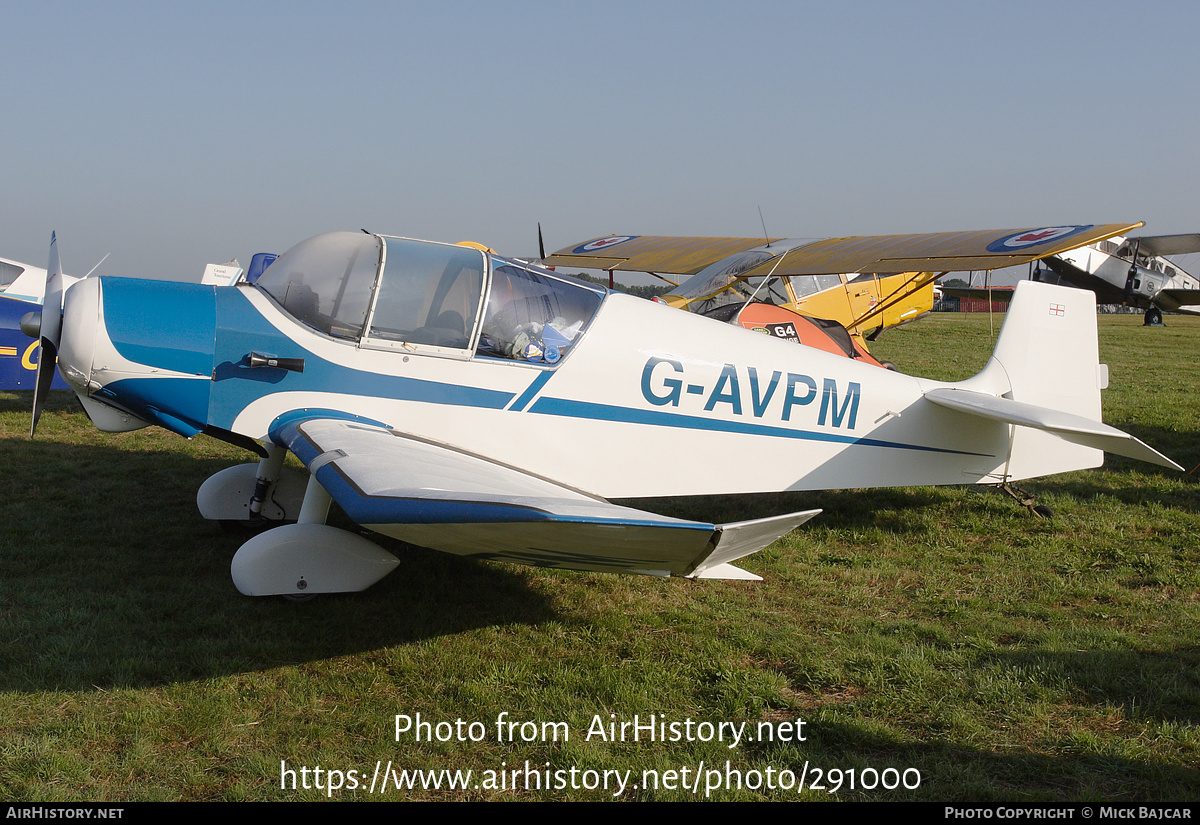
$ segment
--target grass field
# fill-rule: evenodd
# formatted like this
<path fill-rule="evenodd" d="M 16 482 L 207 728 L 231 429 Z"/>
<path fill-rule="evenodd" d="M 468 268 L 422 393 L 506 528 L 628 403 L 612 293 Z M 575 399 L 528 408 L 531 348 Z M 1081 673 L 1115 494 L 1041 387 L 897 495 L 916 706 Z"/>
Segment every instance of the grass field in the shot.
<path fill-rule="evenodd" d="M 703 582 L 569 573 L 464 560 L 382 541 L 403 559 L 399 570 L 365 593 L 297 603 L 241 597 L 229 579 L 229 561 L 242 540 L 199 518 L 193 494 L 207 475 L 250 456 L 211 439 L 184 440 L 158 429 L 108 436 L 93 430 L 68 393 L 55 393 L 34 442 L 27 439 L 29 394 L 0 394 L 0 799 L 38 801 L 387 799 L 694 799 L 741 799 L 1178 802 L 1200 798 L 1200 487 L 1181 474 L 1113 457 L 1103 469 L 1025 483 L 1056 515 L 1044 521 L 993 489 L 893 489 L 656 503 L 665 511 L 723 522 L 818 506 L 824 514 L 743 564 L 764 582 Z M 1101 356 L 1111 367 L 1104 416 L 1190 468 L 1200 463 L 1200 319 L 1169 318 L 1166 329 L 1142 329 L 1139 318 L 1101 316 Z M 918 375 L 961 379 L 981 368 L 993 345 L 987 316 L 939 315 L 886 336 L 872 349 Z M 473 770 L 467 788 L 365 790 L 380 764 L 394 770 Z M 595 726 L 647 721 L 653 713 L 668 741 L 608 741 Z M 396 717 L 419 715 L 430 729 L 408 730 L 396 736 Z"/>

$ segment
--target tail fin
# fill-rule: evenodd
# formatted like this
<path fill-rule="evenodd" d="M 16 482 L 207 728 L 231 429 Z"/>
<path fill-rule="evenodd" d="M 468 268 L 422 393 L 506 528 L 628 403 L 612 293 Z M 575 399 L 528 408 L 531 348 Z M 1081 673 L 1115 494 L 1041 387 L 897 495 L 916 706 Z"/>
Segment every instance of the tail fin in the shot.
<path fill-rule="evenodd" d="M 1013 425 L 1005 476 L 1013 480 L 1100 466 L 1107 451 L 1182 470 L 1179 465 L 1128 434 L 1101 422 L 1100 391 L 1107 386 L 1107 367 L 1099 363 L 1095 295 L 1089 291 L 1027 281 L 1018 286 L 992 358 L 981 374 L 952 388 L 935 389 L 924 394 L 927 399 L 942 406 Z"/>

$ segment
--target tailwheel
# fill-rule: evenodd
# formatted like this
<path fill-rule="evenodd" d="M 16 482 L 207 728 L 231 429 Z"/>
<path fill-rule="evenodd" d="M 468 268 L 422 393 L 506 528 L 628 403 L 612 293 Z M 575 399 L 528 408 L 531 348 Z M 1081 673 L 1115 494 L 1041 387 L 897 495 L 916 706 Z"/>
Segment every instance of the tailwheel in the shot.
<path fill-rule="evenodd" d="M 1027 508 L 1035 516 L 1043 519 L 1052 518 L 1054 514 L 1052 509 L 1046 505 L 1036 504 L 1036 500 L 1033 495 L 1009 483 L 1003 483 L 999 485 L 999 489 Z"/>

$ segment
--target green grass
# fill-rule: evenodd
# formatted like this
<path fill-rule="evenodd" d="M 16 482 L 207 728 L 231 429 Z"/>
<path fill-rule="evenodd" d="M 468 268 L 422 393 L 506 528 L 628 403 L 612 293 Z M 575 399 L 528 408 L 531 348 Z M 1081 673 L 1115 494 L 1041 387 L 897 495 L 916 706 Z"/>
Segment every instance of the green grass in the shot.
<path fill-rule="evenodd" d="M 372 773 L 378 760 L 402 768 L 497 770 L 530 763 L 539 770 L 633 771 L 714 768 L 756 772 L 813 769 L 921 771 L 919 789 L 838 791 L 720 788 L 718 799 L 877 799 L 1131 802 L 1196 799 L 1200 793 L 1200 576 L 1196 541 L 1200 492 L 1186 476 L 1114 457 L 1105 468 L 1025 483 L 1056 515 L 1042 521 L 994 490 L 919 488 L 657 502 L 675 514 L 730 520 L 816 506 L 825 513 L 745 563 L 763 582 L 700 582 L 568 573 L 465 560 L 387 543 L 403 559 L 399 570 L 365 593 L 300 603 L 243 598 L 229 582 L 229 561 L 241 541 L 199 518 L 193 495 L 206 476 L 248 456 L 213 440 L 186 441 L 155 428 L 116 436 L 94 432 L 67 393 L 54 394 L 35 441 L 27 440 L 29 394 L 0 394 L 0 754 L 0 797 L 15 801 L 325 799 L 326 791 L 280 789 L 280 765 Z M 1112 372 L 1104 415 L 1190 468 L 1200 463 L 1200 432 L 1195 391 L 1200 382 L 1200 319 L 1169 318 L 1165 329 L 1141 329 L 1139 318 L 1101 317 L 1101 354 Z M 872 350 L 917 374 L 960 379 L 981 368 L 993 346 L 987 316 L 941 315 L 886 335 Z M 805 722 L 803 742 L 604 741 L 583 736 L 594 721 L 631 721 L 634 715 L 713 723 Z M 463 790 L 337 791 L 338 799 L 606 799 L 611 789 Z M 394 717 L 419 714 L 426 722 L 483 722 L 483 741 L 395 741 Z M 567 723 L 569 740 L 497 741 L 495 722 L 501 712 L 516 722 Z M 663 787 L 626 792 L 622 799 L 693 799 L 696 793 Z"/>

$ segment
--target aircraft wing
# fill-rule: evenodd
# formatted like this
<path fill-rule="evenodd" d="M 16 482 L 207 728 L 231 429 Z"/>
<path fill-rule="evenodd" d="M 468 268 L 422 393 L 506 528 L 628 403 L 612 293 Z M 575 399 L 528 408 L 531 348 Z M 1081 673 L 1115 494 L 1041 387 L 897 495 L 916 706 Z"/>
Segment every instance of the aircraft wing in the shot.
<path fill-rule="evenodd" d="M 1122 248 L 1126 255 L 1136 243 L 1139 255 L 1154 256 L 1162 256 L 1179 255 L 1200 252 L 1200 232 L 1183 234 L 1151 236 L 1145 236 L 1127 239 Z"/>
<path fill-rule="evenodd" d="M 692 237 L 611 235 L 593 239 L 555 252 L 543 260 L 546 264 L 556 266 L 576 266 L 595 269 L 648 272 L 682 275 L 692 275 L 709 265 L 736 253 L 751 249 L 780 239 L 776 238 Z"/>
<path fill-rule="evenodd" d="M 743 277 L 855 273 L 938 272 L 988 270 L 1019 265 L 1130 231 L 1144 225 L 1139 223 L 1076 225 L 1017 229 L 874 236 L 850 236 L 820 240 L 795 248 L 739 275 Z M 765 245 L 768 238 L 700 238 L 616 235 L 599 238 L 555 252 L 545 260 L 548 264 L 689 275 L 733 253 Z"/>
<path fill-rule="evenodd" d="M 837 238 L 814 242 L 787 255 L 774 272 L 778 275 L 845 273 L 886 273 L 910 271 L 934 271 L 939 272 L 989 270 L 1022 264 L 1119 234 L 1142 224 L 1138 223 L 1051 227 L 1025 229 Z M 743 273 L 748 277 L 767 274 L 770 266 L 760 265 L 759 270 Z"/>
<path fill-rule="evenodd" d="M 687 521 L 611 504 L 607 500 L 468 452 L 369 423 L 300 413 L 272 428 L 271 437 L 294 452 L 349 517 L 364 527 L 414 544 L 452 553 L 569 569 L 713 578 L 759 578 L 729 563 L 761 549 L 817 514 L 815 510 L 760 520 L 721 525 Z"/>
<path fill-rule="evenodd" d="M 1162 303 L 1166 309 L 1174 309 L 1184 306 L 1195 306 L 1200 305 L 1200 290 L 1178 289 L 1162 289 L 1155 296 L 1155 303 Z"/>

